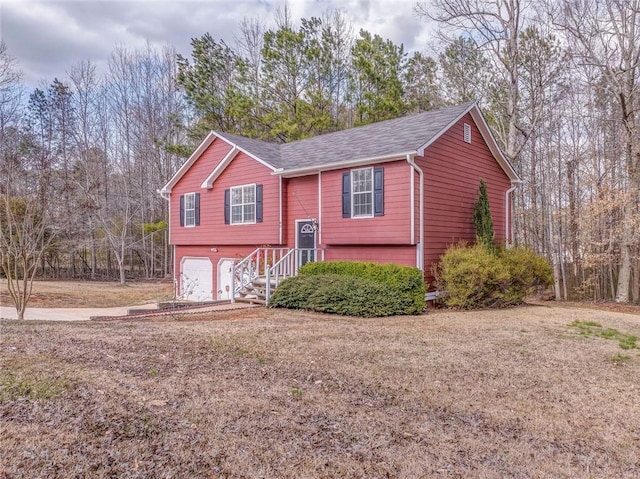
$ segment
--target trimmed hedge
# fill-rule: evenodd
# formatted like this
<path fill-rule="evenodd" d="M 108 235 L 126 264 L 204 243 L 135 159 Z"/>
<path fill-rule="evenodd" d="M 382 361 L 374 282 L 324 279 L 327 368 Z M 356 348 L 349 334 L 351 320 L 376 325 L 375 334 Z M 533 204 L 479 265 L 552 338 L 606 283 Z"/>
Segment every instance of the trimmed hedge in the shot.
<path fill-rule="evenodd" d="M 425 286 L 421 271 L 416 268 L 389 264 L 353 262 L 316 262 L 305 264 L 299 271 L 299 275 L 284 281 L 275 292 L 270 301 L 270 306 L 294 309 L 302 309 L 347 315 L 369 317 L 414 314 L 420 314 L 424 309 Z"/>
<path fill-rule="evenodd" d="M 512 306 L 522 303 L 526 295 L 532 293 L 536 288 L 548 286 L 553 283 L 553 274 L 550 265 L 542 258 L 530 250 L 521 248 L 499 249 L 495 253 L 481 245 L 472 246 L 458 245 L 449 248 L 442 257 L 437 269 L 437 288 L 447 292 L 445 302 L 447 306 L 465 309 Z"/>

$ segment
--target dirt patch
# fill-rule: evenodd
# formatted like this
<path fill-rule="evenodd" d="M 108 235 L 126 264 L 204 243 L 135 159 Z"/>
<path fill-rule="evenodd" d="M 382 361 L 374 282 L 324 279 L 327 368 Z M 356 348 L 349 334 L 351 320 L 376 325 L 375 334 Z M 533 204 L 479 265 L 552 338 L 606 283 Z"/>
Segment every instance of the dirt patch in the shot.
<path fill-rule="evenodd" d="M 358 319 L 263 309 L 230 312 L 228 317 L 207 320 L 83 323 L 0 322 L 0 386 L 6 389 L 30 376 L 34 392 L 0 394 L 0 477 L 262 477 L 267 478 L 332 477 L 486 477 L 638 477 L 640 473 L 640 410 L 637 406 L 640 351 L 620 349 L 618 342 L 582 334 L 570 323 L 596 321 L 605 327 L 640 336 L 640 321 L 632 316 L 600 311 L 545 307 L 527 307 L 509 310 L 460 313 L 439 311 L 416 317 Z"/>
<path fill-rule="evenodd" d="M 152 281 L 138 282 L 130 282 L 127 286 L 123 286 L 116 282 L 84 281 L 80 282 L 58 281 L 35 281 L 32 294 L 28 307 L 44 307 L 59 308 L 82 307 L 109 307 L 138 305 L 166 300 L 172 296 L 172 284 L 167 282 Z M 12 307 L 13 303 L 8 293 L 6 279 L 0 279 L 0 304 Z"/>

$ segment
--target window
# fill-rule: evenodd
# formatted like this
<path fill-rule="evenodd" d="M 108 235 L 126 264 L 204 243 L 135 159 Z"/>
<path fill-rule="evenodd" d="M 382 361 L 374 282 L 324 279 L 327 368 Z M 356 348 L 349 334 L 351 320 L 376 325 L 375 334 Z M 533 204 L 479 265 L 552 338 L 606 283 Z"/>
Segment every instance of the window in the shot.
<path fill-rule="evenodd" d="M 195 193 L 190 193 L 185 195 L 184 222 L 184 226 L 190 227 L 191 226 L 195 226 Z"/>
<path fill-rule="evenodd" d="M 263 193 L 263 184 L 252 184 L 233 187 L 224 191 L 224 216 L 225 224 L 246 224 L 261 223 L 263 220 L 263 203 L 262 199 Z"/>
<path fill-rule="evenodd" d="M 255 215 L 256 209 L 256 197 L 255 190 L 256 184 L 236 187 L 231 188 L 231 224 L 254 223 L 256 219 Z"/>
<path fill-rule="evenodd" d="M 190 227 L 199 226 L 200 222 L 200 193 L 189 193 L 180 196 L 180 226 Z"/>
<path fill-rule="evenodd" d="M 367 169 L 352 170 L 351 174 L 352 186 L 352 217 L 368 217 L 373 216 L 373 168 L 365 168 Z"/>
<path fill-rule="evenodd" d="M 345 218 L 366 218 L 384 215 L 384 168 L 380 167 L 370 168 L 355 169 L 343 174 L 342 193 L 342 216 Z"/>
<path fill-rule="evenodd" d="M 471 127 L 470 125 L 465 123 L 464 125 L 463 123 L 463 136 L 464 142 L 469 143 L 471 143 Z"/>

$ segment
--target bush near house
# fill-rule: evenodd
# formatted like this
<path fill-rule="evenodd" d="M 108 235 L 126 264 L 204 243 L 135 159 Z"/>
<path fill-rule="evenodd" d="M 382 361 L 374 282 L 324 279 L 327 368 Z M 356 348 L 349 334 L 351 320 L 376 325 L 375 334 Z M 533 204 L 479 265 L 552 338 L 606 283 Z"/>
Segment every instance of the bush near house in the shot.
<path fill-rule="evenodd" d="M 552 269 L 545 259 L 526 248 L 499 249 L 493 250 L 481 244 L 469 247 L 462 244 L 451 246 L 441 258 L 436 274 L 438 289 L 447 292 L 445 304 L 451 307 L 466 309 L 513 306 L 522 303 L 526 295 L 532 293 L 536 288 L 550 286 L 553 282 Z"/>
<path fill-rule="evenodd" d="M 400 265 L 359 262 L 309 262 L 301 268 L 298 276 L 285 280 L 276 291 L 270 301 L 270 306 L 294 309 L 301 309 L 355 316 L 372 317 L 413 314 L 420 314 L 425 308 L 425 286 L 422 273 L 419 269 Z"/>

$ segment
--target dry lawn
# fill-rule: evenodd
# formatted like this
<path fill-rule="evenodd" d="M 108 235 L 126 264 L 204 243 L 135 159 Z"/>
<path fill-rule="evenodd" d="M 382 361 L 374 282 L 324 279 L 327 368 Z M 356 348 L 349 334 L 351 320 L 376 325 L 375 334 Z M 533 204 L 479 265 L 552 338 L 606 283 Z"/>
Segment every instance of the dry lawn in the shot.
<path fill-rule="evenodd" d="M 71 282 L 67 281 L 35 281 L 28 307 L 49 308 L 98 307 L 111 307 L 139 305 L 169 299 L 172 294 L 172 282 L 147 281 L 142 282 L 131 282 L 125 287 L 116 282 L 84 281 Z M 8 293 L 6 279 L 0 279 L 0 304 L 12 307 L 13 303 Z"/>
<path fill-rule="evenodd" d="M 177 321 L 81 323 L 0 322 L 0 478 L 109 478 L 454 478 L 640 478 L 640 358 L 638 349 L 622 350 L 617 341 L 580 335 L 572 321 L 597 321 L 605 327 L 640 336 L 640 317 L 628 314 L 538 306 L 506 310 L 463 313 L 440 311 L 417 317 L 354 319 L 296 312 L 254 309 Z"/>

